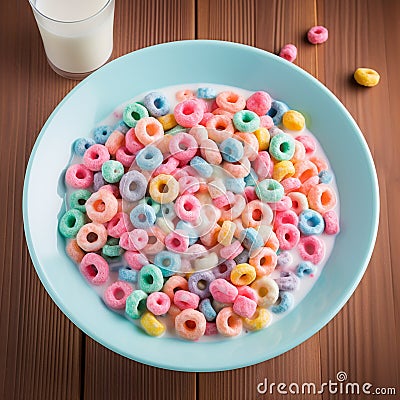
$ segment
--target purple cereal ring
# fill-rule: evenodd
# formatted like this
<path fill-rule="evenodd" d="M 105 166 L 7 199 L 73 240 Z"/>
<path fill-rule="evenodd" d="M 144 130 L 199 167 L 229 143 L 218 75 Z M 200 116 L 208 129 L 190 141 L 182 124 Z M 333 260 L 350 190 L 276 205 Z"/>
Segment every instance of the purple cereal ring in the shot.
<path fill-rule="evenodd" d="M 68 186 L 79 189 L 85 189 L 89 187 L 93 184 L 93 172 L 88 169 L 84 164 L 73 164 L 67 169 L 65 177 L 65 181 Z"/>
<path fill-rule="evenodd" d="M 205 271 L 197 273 L 191 275 L 188 280 L 188 285 L 189 291 L 197 295 L 202 299 L 210 296 L 210 292 L 209 287 L 210 283 L 215 279 L 214 274 L 210 271 Z"/>
<path fill-rule="evenodd" d="M 285 267 L 289 265 L 293 262 L 293 257 L 290 252 L 286 251 L 280 252 L 277 258 L 277 265 L 281 267 Z"/>
<path fill-rule="evenodd" d="M 296 226 L 289 224 L 283 224 L 278 226 L 275 233 L 279 242 L 279 248 L 282 250 L 289 250 L 295 247 L 299 243 L 300 237 L 300 232 Z"/>
<path fill-rule="evenodd" d="M 280 291 L 292 291 L 296 289 L 299 283 L 299 279 L 298 278 L 293 272 L 287 271 L 282 271 L 279 278 L 275 279 Z"/>
<path fill-rule="evenodd" d="M 79 268 L 81 273 L 87 280 L 91 284 L 96 286 L 104 284 L 108 280 L 109 274 L 109 266 L 107 262 L 104 258 L 99 255 L 95 253 L 87 253 L 82 259 Z"/>
<path fill-rule="evenodd" d="M 212 272 L 216 280 L 217 279 L 230 279 L 230 275 L 232 270 L 236 265 L 236 261 L 228 259 L 223 262 L 217 266 L 212 269 Z"/>
<path fill-rule="evenodd" d="M 310 261 L 315 265 L 319 263 L 323 258 L 325 253 L 325 249 L 324 244 L 321 239 L 316 236 L 305 236 L 300 239 L 298 246 L 298 248 L 301 258 L 306 261 Z"/>

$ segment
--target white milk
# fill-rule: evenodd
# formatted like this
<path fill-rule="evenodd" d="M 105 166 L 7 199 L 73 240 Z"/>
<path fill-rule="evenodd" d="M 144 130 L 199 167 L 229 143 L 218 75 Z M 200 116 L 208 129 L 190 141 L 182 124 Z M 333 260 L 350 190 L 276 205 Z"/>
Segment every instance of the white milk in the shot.
<path fill-rule="evenodd" d="M 42 38 L 46 54 L 51 64 L 60 70 L 73 74 L 80 74 L 92 71 L 98 68 L 108 60 L 111 54 L 113 46 L 113 26 L 114 0 L 36 0 L 35 6 L 39 13 L 34 12 Z"/>

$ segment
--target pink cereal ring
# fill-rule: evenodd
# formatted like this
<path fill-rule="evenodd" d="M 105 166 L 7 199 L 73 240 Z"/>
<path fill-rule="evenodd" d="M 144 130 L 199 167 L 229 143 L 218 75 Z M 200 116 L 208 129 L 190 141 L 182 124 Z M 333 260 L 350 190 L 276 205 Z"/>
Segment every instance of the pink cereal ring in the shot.
<path fill-rule="evenodd" d="M 169 150 L 172 156 L 176 158 L 177 160 L 187 162 L 193 158 L 196 155 L 198 147 L 197 143 L 194 137 L 184 132 L 180 132 L 173 136 L 169 143 Z"/>
<path fill-rule="evenodd" d="M 129 168 L 130 168 L 135 159 L 135 157 L 126 146 L 122 146 L 117 149 L 116 154 L 116 160 L 120 162 L 124 167 Z"/>
<path fill-rule="evenodd" d="M 67 169 L 65 177 L 65 181 L 67 185 L 74 188 L 83 189 L 90 187 L 93 183 L 93 173 L 85 165 L 81 164 L 73 164 Z"/>
<path fill-rule="evenodd" d="M 209 138 L 216 141 L 222 141 L 234 133 L 234 129 L 231 118 L 225 115 L 215 115 L 208 120 L 206 125 L 207 129 L 214 131 L 218 132 L 209 132 Z M 225 134 L 225 137 L 222 136 Z M 221 136 L 221 139 L 218 137 Z"/>
<path fill-rule="evenodd" d="M 125 135 L 116 129 L 108 138 L 105 144 L 105 146 L 108 150 L 110 155 L 111 155 L 115 156 L 117 151 L 119 147 L 123 146 L 125 142 Z"/>
<path fill-rule="evenodd" d="M 297 49 L 295 45 L 291 44 L 285 44 L 280 51 L 279 56 L 290 62 L 292 62 L 296 59 L 297 55 Z"/>
<path fill-rule="evenodd" d="M 85 152 L 83 158 L 83 162 L 86 167 L 92 171 L 100 171 L 102 166 L 104 162 L 108 161 L 110 158 L 110 154 L 108 149 L 104 145 L 98 144 L 89 147 Z"/>
<path fill-rule="evenodd" d="M 308 39 L 311 44 L 320 44 L 324 42 L 328 39 L 328 29 L 323 26 L 314 26 L 308 31 L 307 36 Z"/>
<path fill-rule="evenodd" d="M 323 217 L 325 222 L 325 233 L 331 235 L 335 235 L 335 234 L 339 233 L 340 228 L 339 227 L 339 222 L 337 214 L 334 210 L 330 210 L 325 213 Z"/>
<path fill-rule="evenodd" d="M 148 243 L 149 239 L 149 235 L 148 234 L 145 230 L 141 229 L 134 229 L 128 233 L 129 238 L 135 250 L 139 251 L 145 248 Z"/>
<path fill-rule="evenodd" d="M 219 108 L 214 109 L 212 112 L 213 115 L 223 115 L 227 116 L 232 119 L 234 114 L 230 112 L 218 107 Z"/>
<path fill-rule="evenodd" d="M 233 203 L 234 199 L 234 195 L 232 192 L 228 191 L 226 193 L 212 199 L 213 203 L 218 209 L 222 209 L 227 206 Z"/>
<path fill-rule="evenodd" d="M 230 220 L 235 220 L 235 219 L 240 217 L 246 205 L 246 201 L 244 197 L 238 194 L 233 197 L 235 198 L 234 199 L 233 204 L 224 207 L 224 209 L 222 210 L 220 219 L 223 221 Z"/>
<path fill-rule="evenodd" d="M 244 194 L 246 198 L 247 202 L 249 202 L 258 199 L 258 198 L 255 191 L 255 187 L 251 186 L 246 186 L 244 190 Z"/>
<path fill-rule="evenodd" d="M 185 177 L 181 177 L 178 181 L 179 185 L 179 193 L 182 194 L 193 194 L 199 191 L 200 187 L 200 183 L 199 181 L 196 177 L 190 176 L 183 176 Z"/>
<path fill-rule="evenodd" d="M 218 278 L 211 282 L 209 286 L 210 291 L 214 299 L 219 302 L 224 303 L 233 303 L 236 298 L 238 294 L 238 289 L 233 285 L 224 279 Z"/>
<path fill-rule="evenodd" d="M 239 316 L 235 314 L 232 307 L 224 307 L 218 314 L 216 320 L 217 329 L 220 334 L 224 336 L 231 337 L 236 336 L 240 334 L 242 330 L 242 320 Z"/>
<path fill-rule="evenodd" d="M 120 236 L 119 245 L 119 246 L 123 248 L 125 250 L 132 251 L 136 251 L 136 248 L 130 237 L 129 232 L 125 232 Z"/>
<path fill-rule="evenodd" d="M 196 141 L 198 145 L 200 145 L 202 141 L 208 138 L 208 134 L 207 129 L 203 126 L 198 125 L 191 128 L 188 133 L 195 138 Z"/>
<path fill-rule="evenodd" d="M 100 189 L 99 191 L 92 194 L 86 202 L 86 211 L 87 215 L 92 221 L 100 223 L 104 223 L 110 221 L 116 214 L 118 210 L 118 202 L 116 198 L 111 191 Z"/>
<path fill-rule="evenodd" d="M 116 198 L 120 196 L 119 188 L 116 185 L 108 184 L 103 186 L 98 190 L 105 190 L 110 192 Z"/>
<path fill-rule="evenodd" d="M 134 155 L 136 155 L 144 146 L 137 138 L 135 132 L 135 128 L 130 128 L 132 129 L 129 129 L 125 136 L 125 145 L 130 152 Z"/>
<path fill-rule="evenodd" d="M 273 213 L 271 207 L 259 200 L 254 200 L 246 204 L 244 211 L 242 215 L 242 219 L 244 227 L 248 228 L 249 227 L 257 227 L 261 225 L 270 225 L 273 219 Z"/>
<path fill-rule="evenodd" d="M 277 212 L 276 214 L 274 223 L 276 227 L 283 224 L 291 224 L 297 226 L 299 221 L 298 215 L 292 210 L 290 209 L 282 212 Z"/>
<path fill-rule="evenodd" d="M 232 163 L 225 161 L 222 164 L 223 169 L 224 169 L 235 178 L 245 178 L 250 172 L 250 162 L 248 158 L 247 157 L 243 157 L 240 161 L 233 163 Z"/>
<path fill-rule="evenodd" d="M 178 168 L 173 172 L 170 174 L 177 180 L 184 176 L 189 176 L 189 174 L 185 168 L 184 170 L 185 166 L 184 168 Z"/>
<path fill-rule="evenodd" d="M 163 164 L 162 164 L 154 171 L 153 176 L 158 176 L 156 175 L 164 174 L 168 175 L 176 171 L 179 164 L 179 160 L 172 156 L 171 156 L 167 158 Z"/>
<path fill-rule="evenodd" d="M 107 231 L 105 227 L 99 223 L 94 222 L 83 225 L 79 231 L 76 238 L 78 246 L 87 252 L 94 252 L 98 251 L 106 244 L 107 238 Z"/>
<path fill-rule="evenodd" d="M 258 301 L 258 296 L 255 290 L 248 286 L 244 285 L 245 286 L 239 286 L 237 287 L 239 296 L 243 296 L 248 298 L 256 302 Z"/>
<path fill-rule="evenodd" d="M 270 176 L 272 172 L 273 166 L 274 165 L 272 161 L 268 152 L 266 151 L 261 151 L 258 153 L 258 157 L 254 160 L 253 165 L 254 170 L 256 173 L 259 179 L 262 180 Z"/>
<path fill-rule="evenodd" d="M 134 251 L 126 251 L 124 254 L 124 259 L 130 267 L 136 270 L 140 270 L 143 266 L 149 264 L 149 262 L 146 257 L 142 254 Z"/>
<path fill-rule="evenodd" d="M 110 309 L 120 310 L 124 309 L 126 304 L 126 300 L 133 291 L 133 289 L 127 282 L 121 281 L 117 281 L 109 286 L 105 291 L 103 297 L 104 301 L 108 307 L 112 308 Z"/>
<path fill-rule="evenodd" d="M 174 116 L 178 124 L 186 128 L 190 128 L 194 126 L 199 124 L 203 117 L 205 111 L 203 104 L 199 102 L 194 99 L 185 100 L 175 106 L 174 112 Z"/>
<path fill-rule="evenodd" d="M 275 251 L 268 247 L 264 247 L 253 257 L 249 258 L 249 264 L 255 268 L 257 277 L 263 276 L 267 276 L 271 274 L 274 270 L 276 266 L 277 262 L 277 256 Z"/>
<path fill-rule="evenodd" d="M 243 144 L 244 148 L 244 157 L 246 157 L 251 161 L 253 161 L 257 158 L 259 149 L 259 145 L 258 141 L 256 137 L 253 133 L 245 132 L 237 132 L 234 134 L 234 138 L 238 140 Z"/>
<path fill-rule="evenodd" d="M 169 278 L 164 285 L 162 291 L 166 294 L 167 294 L 171 301 L 174 299 L 175 292 L 179 290 L 188 291 L 188 284 L 187 280 L 183 277 L 178 275 L 174 275 Z"/>
<path fill-rule="evenodd" d="M 322 214 L 324 214 L 331 209 L 336 205 L 336 197 L 335 193 L 329 185 L 323 184 L 318 184 L 309 190 L 307 197 L 310 208 Z"/>
<path fill-rule="evenodd" d="M 164 136 L 164 133 L 162 125 L 156 118 L 152 117 L 146 117 L 140 119 L 137 124 L 135 128 L 135 133 L 137 140 L 145 146 L 158 141 Z"/>
<path fill-rule="evenodd" d="M 274 127 L 273 119 L 268 115 L 262 115 L 264 116 L 260 116 L 260 127 L 265 127 L 263 128 L 270 129 L 273 125 Z"/>
<path fill-rule="evenodd" d="M 216 142 L 210 139 L 206 139 L 201 142 L 200 146 L 200 151 L 203 158 L 209 163 L 215 165 L 219 165 L 222 161 L 222 157 L 217 144 L 216 143 Z"/>
<path fill-rule="evenodd" d="M 165 246 L 166 246 L 168 250 L 178 253 L 185 253 L 189 246 L 189 238 L 184 230 L 175 230 L 167 235 L 165 238 Z"/>
<path fill-rule="evenodd" d="M 310 261 L 314 264 L 318 264 L 322 259 L 324 257 L 325 251 L 324 245 L 322 241 L 316 236 L 305 236 L 300 239 L 298 246 L 299 253 L 302 259 L 306 261 Z"/>
<path fill-rule="evenodd" d="M 66 251 L 68 255 L 75 263 L 79 264 L 82 260 L 85 255 L 85 252 L 81 249 L 77 243 L 76 239 L 71 239 L 66 246 Z"/>
<path fill-rule="evenodd" d="M 107 231 L 109 236 L 116 238 L 120 238 L 122 234 L 132 229 L 132 226 L 129 217 L 126 213 L 120 212 L 118 212 L 109 222 L 107 225 Z"/>
<path fill-rule="evenodd" d="M 282 250 L 289 250 L 295 247 L 299 243 L 300 237 L 300 232 L 297 227 L 291 224 L 283 224 L 278 226 L 275 232 L 279 242 L 279 248 Z"/>
<path fill-rule="evenodd" d="M 257 306 L 257 302 L 248 298 L 244 296 L 238 295 L 233 304 L 233 311 L 238 315 L 245 318 L 251 318 L 254 314 L 256 310 Z"/>
<path fill-rule="evenodd" d="M 146 254 L 152 255 L 156 254 L 165 249 L 165 238 L 166 234 L 157 226 L 153 226 L 153 227 L 147 229 L 148 238 L 148 242 L 146 246 L 144 247 L 143 252 Z"/>
<path fill-rule="evenodd" d="M 316 165 L 318 172 L 318 173 L 324 170 L 328 170 L 329 168 L 328 163 L 324 159 L 317 157 L 311 157 L 310 160 L 312 162 Z"/>
<path fill-rule="evenodd" d="M 277 202 L 273 203 L 267 203 L 273 211 L 277 211 L 279 212 L 287 210 L 291 208 L 292 207 L 292 203 L 291 198 L 287 196 L 283 196 L 283 198 Z"/>
<path fill-rule="evenodd" d="M 272 101 L 270 96 L 267 92 L 263 91 L 258 91 L 254 93 L 247 99 L 246 106 L 246 108 L 251 111 L 255 112 L 258 116 L 262 117 L 263 116 L 270 110 Z"/>
<path fill-rule="evenodd" d="M 201 338 L 205 334 L 206 328 L 206 320 L 204 315 L 200 312 L 196 310 L 190 309 L 186 309 L 181 312 L 175 317 L 175 330 L 177 334 L 185 339 L 190 340 L 197 340 Z"/>
<path fill-rule="evenodd" d="M 242 110 L 246 107 L 246 102 L 245 98 L 236 93 L 229 91 L 225 91 L 218 94 L 216 98 L 216 102 L 219 107 L 234 114 L 235 113 Z"/>
<path fill-rule="evenodd" d="M 218 332 L 217 327 L 215 322 L 212 322 L 206 321 L 206 327 L 204 335 L 206 336 L 210 336 L 218 334 Z"/>
<path fill-rule="evenodd" d="M 236 240 L 237 241 L 233 241 L 230 245 L 226 246 L 224 246 L 220 249 L 219 254 L 221 258 L 227 260 L 231 260 L 238 256 L 243 250 L 244 249 L 241 244 L 240 241 Z"/>
<path fill-rule="evenodd" d="M 162 292 L 154 292 L 150 294 L 149 294 L 146 300 L 146 306 L 149 311 L 153 314 L 158 316 L 161 315 L 166 314 L 169 310 L 171 305 L 171 301 L 168 295 Z"/>
<path fill-rule="evenodd" d="M 291 177 L 289 178 L 284 179 L 280 182 L 282 186 L 283 186 L 285 195 L 286 195 L 291 192 L 298 190 L 301 186 L 301 181 L 297 178 L 293 178 Z"/>
<path fill-rule="evenodd" d="M 180 102 L 187 100 L 194 99 L 195 97 L 195 95 L 193 91 L 189 89 L 185 89 L 177 92 L 175 96 L 177 101 Z"/>
<path fill-rule="evenodd" d="M 305 161 L 301 161 L 294 163 L 295 171 L 294 176 L 292 177 L 297 178 L 303 183 L 311 177 L 314 176 L 318 175 L 318 171 L 316 166 L 315 165 L 315 164 L 308 160 L 303 160 Z"/>
<path fill-rule="evenodd" d="M 292 205 L 291 209 L 298 215 L 304 210 L 309 208 L 307 197 L 302 193 L 298 192 L 292 192 L 288 194 L 288 196 L 292 201 Z"/>
<path fill-rule="evenodd" d="M 193 222 L 197 220 L 200 214 L 201 208 L 201 204 L 199 200 L 194 196 L 190 194 L 185 194 L 178 197 L 175 203 L 174 208 L 177 215 L 181 220 L 189 222 Z"/>
<path fill-rule="evenodd" d="M 214 116 L 214 114 L 209 112 L 205 112 L 202 119 L 199 123 L 199 125 L 201 125 L 205 127 L 206 126 L 208 121 Z"/>
<path fill-rule="evenodd" d="M 182 310 L 187 309 L 196 309 L 198 306 L 200 299 L 200 298 L 197 294 L 190 292 L 186 290 L 179 290 L 175 292 L 174 296 L 173 301 L 176 306 Z"/>
<path fill-rule="evenodd" d="M 300 142 L 304 145 L 306 154 L 308 156 L 312 156 L 314 153 L 316 149 L 316 142 L 311 136 L 305 135 L 302 135 L 298 136 L 294 139 Z"/>
<path fill-rule="evenodd" d="M 293 155 L 291 160 L 293 164 L 304 160 L 306 155 L 306 151 L 304 145 L 300 141 L 296 141 L 295 139 L 295 151 Z"/>
<path fill-rule="evenodd" d="M 95 253 L 88 253 L 83 257 L 79 267 L 80 271 L 87 281 L 93 285 L 99 286 L 107 282 L 109 275 L 109 266 L 107 262 L 104 258 L 99 255 Z"/>
<path fill-rule="evenodd" d="M 317 175 L 315 175 L 306 180 L 301 186 L 298 190 L 300 192 L 306 195 L 308 195 L 309 192 L 311 188 L 316 186 L 319 182 L 319 176 Z"/>

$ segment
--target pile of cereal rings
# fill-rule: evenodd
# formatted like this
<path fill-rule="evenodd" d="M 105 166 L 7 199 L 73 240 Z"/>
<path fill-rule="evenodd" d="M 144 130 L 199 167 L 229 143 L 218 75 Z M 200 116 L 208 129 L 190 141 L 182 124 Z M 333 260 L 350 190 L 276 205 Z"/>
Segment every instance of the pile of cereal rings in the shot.
<path fill-rule="evenodd" d="M 172 108 L 166 96 L 159 92 L 148 93 L 141 102 L 130 103 L 124 109 L 121 121 L 115 126 L 101 126 L 94 129 L 93 138 L 81 138 L 74 142 L 75 162 L 66 169 L 65 180 L 67 187 L 67 210 L 59 220 L 59 231 L 66 239 L 66 251 L 87 281 L 100 289 L 104 302 L 110 309 L 122 313 L 130 320 L 139 320 L 144 331 L 153 336 L 161 336 L 170 325 L 177 335 L 187 340 L 198 340 L 204 335 L 238 336 L 244 331 L 262 329 L 271 323 L 272 313 L 279 314 L 293 307 L 293 294 L 303 277 L 312 276 L 325 255 L 324 235 L 336 235 L 339 230 L 335 190 L 331 184 L 333 177 L 326 160 L 315 155 L 317 144 L 312 136 L 302 132 L 305 128 L 304 116 L 280 101 L 273 100 L 266 91 L 253 92 L 247 99 L 233 91 L 218 92 L 211 87 L 200 87 L 197 91 L 181 90 L 176 93 L 177 104 Z M 293 271 L 284 268 L 292 262 L 291 249 L 298 251 L 301 260 Z"/>

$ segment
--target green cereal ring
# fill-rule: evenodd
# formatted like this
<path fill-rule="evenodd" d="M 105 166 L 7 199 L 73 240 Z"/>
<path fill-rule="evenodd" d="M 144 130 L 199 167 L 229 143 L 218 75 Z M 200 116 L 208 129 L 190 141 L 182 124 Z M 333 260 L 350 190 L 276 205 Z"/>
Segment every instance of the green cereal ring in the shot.
<path fill-rule="evenodd" d="M 180 132 L 184 132 L 187 133 L 188 129 L 187 129 L 180 125 L 176 125 L 175 127 L 165 132 L 165 134 L 175 135 Z"/>
<path fill-rule="evenodd" d="M 260 119 L 258 115 L 254 112 L 247 110 L 242 110 L 235 113 L 233 117 L 233 123 L 237 130 L 244 132 L 253 132 L 257 130 L 260 126 Z"/>
<path fill-rule="evenodd" d="M 124 251 L 119 245 L 119 239 L 114 238 L 110 238 L 103 247 L 102 250 L 102 254 L 103 256 L 112 257 L 119 257 Z"/>
<path fill-rule="evenodd" d="M 119 182 L 124 174 L 124 169 L 123 165 L 119 162 L 114 160 L 110 160 L 103 163 L 102 168 L 102 175 L 105 181 L 109 183 L 115 183 Z"/>
<path fill-rule="evenodd" d="M 152 207 L 153 208 L 155 213 L 157 214 L 160 210 L 161 205 L 150 197 L 144 197 L 144 198 L 140 200 L 138 204 L 146 204 Z"/>
<path fill-rule="evenodd" d="M 270 155 L 274 158 L 279 161 L 284 161 L 289 160 L 293 157 L 295 150 L 295 143 L 294 139 L 290 136 L 284 133 L 280 133 L 271 138 L 269 149 Z"/>
<path fill-rule="evenodd" d="M 69 200 L 70 208 L 79 210 L 80 212 L 85 213 L 86 213 L 86 201 L 88 200 L 92 193 L 88 190 L 80 189 L 81 190 L 74 191 L 70 196 Z"/>
<path fill-rule="evenodd" d="M 163 276 L 161 270 L 154 265 L 150 264 L 142 267 L 139 273 L 139 277 L 138 281 L 140 289 L 147 293 L 150 293 L 159 291 L 162 289 L 164 281 L 163 280 Z"/>
<path fill-rule="evenodd" d="M 144 291 L 140 290 L 134 290 L 129 296 L 126 301 L 125 311 L 127 315 L 133 319 L 139 319 L 146 310 L 146 300 L 148 296 Z"/>
<path fill-rule="evenodd" d="M 62 217 L 59 222 L 59 230 L 62 236 L 66 238 L 75 238 L 77 234 L 80 229 L 85 223 L 85 215 L 80 211 L 76 209 L 71 209 L 67 211 Z"/>
<path fill-rule="evenodd" d="M 138 121 L 141 119 L 149 116 L 148 110 L 141 104 L 139 103 L 131 103 L 133 104 L 128 104 L 125 108 L 123 114 L 123 122 L 130 127 L 135 127 Z"/>
<path fill-rule="evenodd" d="M 260 200 L 270 203 L 275 203 L 282 199 L 284 195 L 284 189 L 282 185 L 277 181 L 273 179 L 265 179 L 256 185 L 256 194 Z"/>

